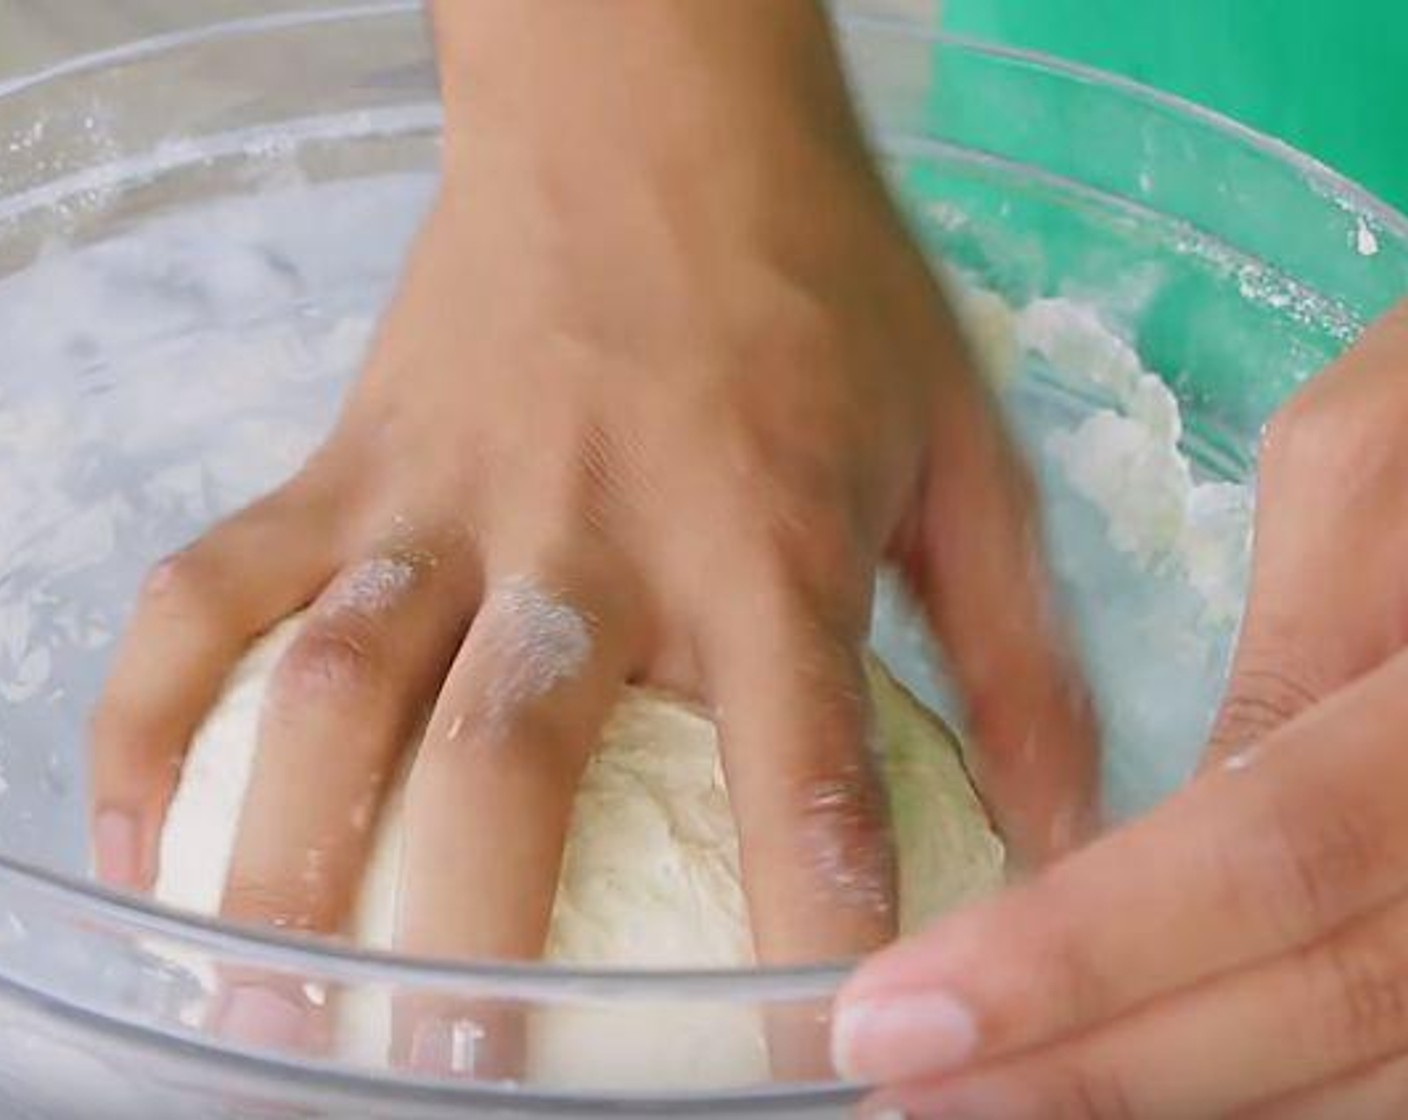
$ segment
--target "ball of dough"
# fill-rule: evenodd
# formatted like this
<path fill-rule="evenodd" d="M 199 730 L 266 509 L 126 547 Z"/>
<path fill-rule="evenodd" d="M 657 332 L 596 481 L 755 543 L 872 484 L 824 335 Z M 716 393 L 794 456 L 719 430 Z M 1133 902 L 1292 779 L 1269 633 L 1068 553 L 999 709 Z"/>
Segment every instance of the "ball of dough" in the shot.
<path fill-rule="evenodd" d="M 747 968 L 754 962 L 739 869 L 738 845 L 712 722 L 697 709 L 642 689 L 626 689 L 578 792 L 547 947 L 552 963 L 600 968 Z M 870 678 L 898 851 L 901 928 L 910 932 L 944 910 L 1001 884 L 1004 852 L 970 783 L 954 736 L 876 662 Z M 547 1086 L 680 1089 L 766 1081 L 767 1061 L 760 1018 L 750 1006 L 697 1004 L 623 1009 L 577 1006 L 538 1014 L 530 1025 L 530 1082 Z M 267 636 L 240 665 L 191 746 L 162 834 L 156 896 L 162 902 L 208 915 L 217 913 L 231 860 L 236 823 L 253 767 L 259 715 L 275 664 L 298 630 L 293 619 Z M 372 858 L 348 935 L 367 947 L 391 949 L 403 820 L 395 795 L 381 813 Z M 373 1067 L 385 1065 L 390 1009 L 380 994 L 357 994 L 339 1007 L 339 1046 L 345 1058 Z"/>

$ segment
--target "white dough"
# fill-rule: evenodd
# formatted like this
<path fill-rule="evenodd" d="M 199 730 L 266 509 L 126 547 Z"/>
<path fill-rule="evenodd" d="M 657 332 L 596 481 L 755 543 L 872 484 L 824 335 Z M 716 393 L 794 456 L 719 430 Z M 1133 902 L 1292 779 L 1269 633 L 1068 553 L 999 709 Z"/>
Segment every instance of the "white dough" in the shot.
<path fill-rule="evenodd" d="M 620 702 L 578 794 L 550 935 L 547 957 L 556 963 L 598 967 L 748 967 L 753 963 L 749 927 L 740 884 L 738 846 L 711 722 L 695 709 L 634 688 Z M 956 743 L 941 723 L 877 666 L 871 682 L 900 858 L 901 928 L 911 931 L 947 908 L 1001 884 L 1004 852 L 970 784 Z M 681 1089 L 767 1080 L 762 1026 L 750 1008 L 697 1005 L 613 1010 L 605 1031 L 601 1011 L 586 1006 L 540 1015 L 531 1027 L 529 1080 L 545 1086 Z M 237 817 L 252 768 L 260 709 L 275 662 L 298 630 L 296 619 L 274 631 L 245 659 L 191 747 L 162 837 L 156 896 L 165 903 L 207 914 L 217 912 L 230 862 Z M 393 800 L 381 814 L 373 857 L 350 935 L 368 947 L 392 947 L 402 826 L 399 802 Z M 381 997 L 369 995 L 341 1004 L 339 1045 L 345 1057 L 374 1068 L 385 1063 L 390 1011 Z"/>

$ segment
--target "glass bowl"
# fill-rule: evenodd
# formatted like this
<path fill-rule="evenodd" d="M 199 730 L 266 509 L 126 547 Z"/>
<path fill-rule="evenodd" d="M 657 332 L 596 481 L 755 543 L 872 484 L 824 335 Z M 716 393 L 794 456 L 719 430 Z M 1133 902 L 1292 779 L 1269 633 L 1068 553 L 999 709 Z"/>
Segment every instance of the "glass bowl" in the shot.
<path fill-rule="evenodd" d="M 721 1015 L 823 1017 L 846 965 L 740 972 L 594 972 L 427 963 L 193 919 L 91 885 L 82 818 L 84 718 L 136 582 L 149 562 L 288 472 L 328 421 L 342 381 L 317 371 L 350 368 L 366 332 L 347 327 L 349 310 L 383 299 L 436 167 L 439 115 L 418 3 L 391 2 L 268 13 L 80 57 L 0 87 L 0 491 L 0 1111 L 16 1116 L 457 1116 L 469 1111 L 803 1114 L 844 1110 L 858 1089 L 837 1082 L 720 1075 L 711 1068 L 708 1025 Z M 1017 303 L 1053 293 L 1092 299 L 1176 392 L 1188 418 L 1184 449 L 1210 475 L 1246 478 L 1259 428 L 1274 407 L 1408 288 L 1408 222 L 1343 179 L 1294 151 L 1185 103 L 1051 59 L 939 38 L 915 22 L 842 13 L 846 54 L 873 133 L 919 234 L 934 252 Z M 207 1031 L 212 975 L 232 971 L 298 985 L 324 999 L 380 999 L 412 993 L 577 1017 L 600 1033 L 627 1032 L 642 1013 L 670 1012 L 680 1077 L 642 1090 L 613 1068 L 576 1083 L 492 1082 L 410 1075 L 355 1054 L 327 1058 L 227 1047 Z M 319 208 L 287 210 L 276 255 L 254 247 L 265 199 L 387 183 L 392 204 L 338 211 L 355 237 L 335 269 L 319 268 Z M 202 378 L 185 377 L 180 347 L 201 344 L 215 307 L 224 329 L 269 333 L 269 368 L 254 371 L 205 363 Z M 212 273 L 182 215 L 196 208 L 233 249 Z M 173 319 L 150 316 L 139 287 L 154 282 L 192 297 Z M 161 262 L 133 261 L 129 233 L 146 230 Z M 18 289 L 9 281 L 39 275 L 56 282 Z M 101 278 L 73 261 L 103 261 Z"/>

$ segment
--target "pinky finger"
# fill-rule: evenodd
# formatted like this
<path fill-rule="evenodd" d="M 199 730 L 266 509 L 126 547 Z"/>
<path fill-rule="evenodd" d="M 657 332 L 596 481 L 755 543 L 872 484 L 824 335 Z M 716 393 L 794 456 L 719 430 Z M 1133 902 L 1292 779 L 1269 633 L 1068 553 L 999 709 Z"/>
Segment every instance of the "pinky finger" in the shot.
<path fill-rule="evenodd" d="M 334 515 L 327 495 L 310 493 L 310 484 L 300 479 L 215 527 L 199 541 L 157 566 L 149 576 L 92 719 L 92 820 L 98 876 L 109 885 L 144 890 L 154 878 L 156 841 L 190 739 L 246 646 L 267 628 L 311 599 L 329 578 L 338 560 L 329 527 Z"/>

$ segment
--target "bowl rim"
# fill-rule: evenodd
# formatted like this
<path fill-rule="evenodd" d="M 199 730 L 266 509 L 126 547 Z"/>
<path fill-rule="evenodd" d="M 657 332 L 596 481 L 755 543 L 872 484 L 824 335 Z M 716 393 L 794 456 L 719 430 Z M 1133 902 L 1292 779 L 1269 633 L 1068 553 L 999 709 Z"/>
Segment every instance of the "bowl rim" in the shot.
<path fill-rule="evenodd" d="M 0 973 L 0 997 L 46 1016 L 102 1032 L 105 1039 L 117 1039 L 135 1048 L 159 1052 L 163 1059 L 175 1053 L 233 1074 L 263 1079 L 277 1073 L 281 1085 L 291 1081 L 313 1092 L 329 1090 L 352 1096 L 362 1108 L 374 1100 L 398 1106 L 414 1103 L 499 1110 L 511 1107 L 515 1112 L 558 1115 L 566 1108 L 575 1116 L 659 1116 L 680 1113 L 695 1117 L 705 1107 L 710 1115 L 758 1116 L 777 1110 L 793 1116 L 796 1109 L 851 1106 L 863 1099 L 867 1086 L 840 1081 L 760 1084 L 677 1093 L 541 1087 L 529 1084 L 463 1081 L 420 1077 L 389 1067 L 383 1069 L 302 1060 L 278 1053 L 258 1052 L 222 1045 L 208 1037 L 114 1016 L 100 1008 L 57 997 Z"/>
<path fill-rule="evenodd" d="M 430 960 L 303 936 L 281 930 L 231 926 L 214 919 L 182 912 L 145 897 L 114 891 L 88 880 L 26 863 L 0 852 L 0 881 L 53 900 L 86 906 L 85 919 L 102 921 L 129 932 L 182 942 L 286 971 L 298 969 L 319 978 L 335 972 L 337 981 L 388 983 L 415 987 L 464 985 L 479 993 L 498 992 L 521 999 L 696 1000 L 769 1003 L 831 997 L 854 966 L 850 960 L 789 967 L 761 966 L 749 969 L 587 969 L 549 964 Z M 842 26 L 904 36 L 990 58 L 1020 63 L 1045 73 L 1105 89 L 1197 123 L 1290 167 L 1340 206 L 1373 221 L 1381 229 L 1408 244 L 1408 218 L 1363 187 L 1296 148 L 1204 106 L 1125 77 L 1035 51 L 991 44 L 969 37 L 946 34 L 906 19 L 847 12 L 843 1 L 837 20 Z M 420 15 L 421 0 L 371 0 L 325 8 L 299 8 L 181 29 L 66 58 L 31 72 L 0 80 L 0 105 L 8 98 L 73 77 L 148 61 L 190 46 L 324 24 Z M 46 1004 L 62 1003 L 76 1013 L 145 1030 L 116 1016 L 45 995 Z M 0 986 L 9 986 L 9 979 L 0 973 Z"/>
<path fill-rule="evenodd" d="M 1030 65 L 1056 75 L 1098 85 L 1197 122 L 1297 170 L 1306 179 L 1330 190 L 1334 200 L 1375 221 L 1403 240 L 1408 241 L 1408 215 L 1346 175 L 1295 146 L 1203 104 L 1116 73 L 1040 51 L 994 43 L 972 36 L 949 33 L 901 16 L 869 14 L 847 10 L 850 0 L 832 0 L 839 24 L 925 40 L 982 56 Z M 0 79 L 0 100 L 52 82 L 112 67 L 139 62 L 186 47 L 226 38 L 243 38 L 275 31 L 355 20 L 421 14 L 421 0 L 364 0 L 332 7 L 301 8 L 227 20 L 175 30 L 68 57 L 39 68 Z"/>

